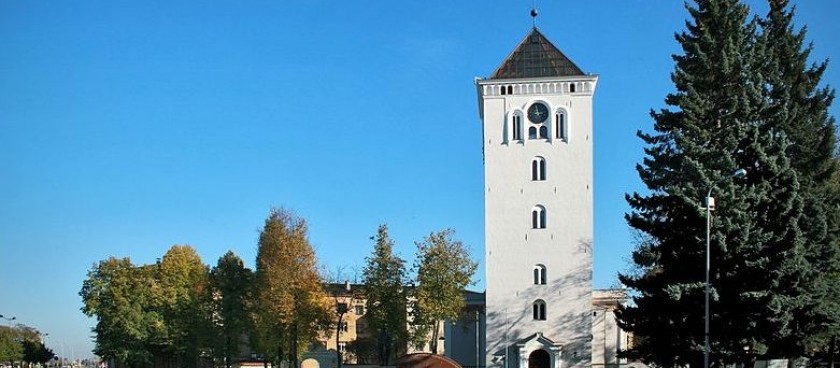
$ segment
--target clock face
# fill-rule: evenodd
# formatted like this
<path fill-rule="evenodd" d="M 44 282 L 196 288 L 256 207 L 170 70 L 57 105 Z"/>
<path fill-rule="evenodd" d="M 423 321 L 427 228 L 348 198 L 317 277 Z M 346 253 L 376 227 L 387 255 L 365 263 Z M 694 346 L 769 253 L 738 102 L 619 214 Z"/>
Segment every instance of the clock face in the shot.
<path fill-rule="evenodd" d="M 548 108 L 543 104 L 538 102 L 531 105 L 528 110 L 528 117 L 531 122 L 539 124 L 544 122 L 548 117 Z"/>

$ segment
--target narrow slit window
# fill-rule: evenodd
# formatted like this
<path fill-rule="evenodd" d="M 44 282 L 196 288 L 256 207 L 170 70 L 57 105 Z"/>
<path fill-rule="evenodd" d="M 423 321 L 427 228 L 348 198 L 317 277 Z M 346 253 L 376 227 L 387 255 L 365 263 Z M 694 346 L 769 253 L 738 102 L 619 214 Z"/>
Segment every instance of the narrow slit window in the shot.
<path fill-rule="evenodd" d="M 532 211 L 532 229 L 546 229 L 546 211 L 544 207 L 540 206 L 536 206 Z"/>
<path fill-rule="evenodd" d="M 539 180 L 543 181 L 546 180 L 546 160 L 541 158 L 539 161 Z"/>
<path fill-rule="evenodd" d="M 522 130 L 521 117 L 518 115 L 514 115 L 513 118 L 513 128 L 512 126 L 513 132 L 513 139 L 516 140 L 522 140 Z"/>
<path fill-rule="evenodd" d="M 544 265 L 539 264 L 534 267 L 533 272 L 534 273 L 533 277 L 533 281 L 535 285 L 545 285 L 546 283 L 546 269 Z"/>
<path fill-rule="evenodd" d="M 557 112 L 555 118 L 555 124 L 556 138 L 566 140 L 566 123 L 565 114 L 562 112 Z"/>
<path fill-rule="evenodd" d="M 546 320 L 546 306 L 544 301 L 542 300 L 538 300 L 533 303 L 533 319 L 536 320 Z"/>
<path fill-rule="evenodd" d="M 532 160 L 531 167 L 531 181 L 542 181 L 546 179 L 545 168 L 546 168 L 545 159 L 541 157 L 536 157 Z"/>

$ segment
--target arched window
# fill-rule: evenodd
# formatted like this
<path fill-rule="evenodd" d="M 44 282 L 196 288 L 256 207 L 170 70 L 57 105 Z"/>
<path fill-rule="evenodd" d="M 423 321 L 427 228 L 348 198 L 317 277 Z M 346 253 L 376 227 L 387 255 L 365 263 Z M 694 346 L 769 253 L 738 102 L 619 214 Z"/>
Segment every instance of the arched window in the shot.
<path fill-rule="evenodd" d="M 533 281 L 535 285 L 545 285 L 546 283 L 546 268 L 544 265 L 538 264 L 534 266 L 533 271 Z"/>
<path fill-rule="evenodd" d="M 513 124 L 512 125 L 512 134 L 513 140 L 522 140 L 522 116 L 517 113 L 515 113 L 512 117 Z"/>
<path fill-rule="evenodd" d="M 507 86 L 507 91 L 508 95 L 512 95 L 513 93 L 513 87 L 511 86 Z"/>
<path fill-rule="evenodd" d="M 529 139 L 536 139 L 537 137 L 537 128 L 532 126 L 533 127 L 529 127 Z"/>
<path fill-rule="evenodd" d="M 542 300 L 536 300 L 533 304 L 533 319 L 536 320 L 546 320 L 546 305 L 544 301 Z"/>
<path fill-rule="evenodd" d="M 531 171 L 532 181 L 542 181 L 546 180 L 546 172 L 545 174 L 546 167 L 546 163 L 544 158 L 540 157 L 536 157 L 532 160 Z"/>
<path fill-rule="evenodd" d="M 539 128 L 539 137 L 543 139 L 548 139 L 548 130 L 547 126 L 544 125 Z"/>
<path fill-rule="evenodd" d="M 570 86 L 570 91 L 571 93 L 575 93 L 576 91 L 576 85 L 575 83 L 571 83 Z"/>
<path fill-rule="evenodd" d="M 546 229 L 546 211 L 544 207 L 537 205 L 532 211 L 532 228 L 537 229 Z"/>
<path fill-rule="evenodd" d="M 566 115 L 564 111 L 557 111 L 555 115 L 555 125 L 556 139 L 567 140 L 567 128 Z"/>

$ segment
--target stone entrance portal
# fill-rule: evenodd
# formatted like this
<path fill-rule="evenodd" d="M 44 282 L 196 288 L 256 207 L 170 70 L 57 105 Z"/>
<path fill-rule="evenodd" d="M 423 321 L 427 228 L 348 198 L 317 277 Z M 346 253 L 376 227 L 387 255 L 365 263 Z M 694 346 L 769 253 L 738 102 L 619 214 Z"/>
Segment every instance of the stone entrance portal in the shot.
<path fill-rule="evenodd" d="M 539 349 L 532 352 L 528 358 L 528 368 L 551 368 L 551 358 L 548 352 L 541 349 Z"/>

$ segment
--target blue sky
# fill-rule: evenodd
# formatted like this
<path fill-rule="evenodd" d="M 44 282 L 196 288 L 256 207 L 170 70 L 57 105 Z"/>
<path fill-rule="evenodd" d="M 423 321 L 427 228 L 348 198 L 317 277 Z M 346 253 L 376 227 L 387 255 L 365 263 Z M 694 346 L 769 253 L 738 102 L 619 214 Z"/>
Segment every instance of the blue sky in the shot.
<path fill-rule="evenodd" d="M 211 2 L 165 1 L 124 2 L 116 1 L 41 2 L 10 0 L 0 2 L 0 313 L 49 334 L 47 342 L 59 355 L 86 357 L 92 348 L 89 329 L 95 322 L 81 314 L 78 292 L 91 264 L 111 256 L 129 256 L 136 264 L 155 262 L 172 244 L 191 244 L 209 265 L 230 248 L 253 266 L 258 232 L 271 206 L 286 206 L 307 219 L 319 261 L 331 271 L 343 267 L 348 278 L 362 265 L 378 223 L 388 223 L 401 256 L 413 261 L 414 241 L 433 231 L 449 227 L 483 260 L 483 174 L 480 125 L 473 77 L 489 75 L 530 30 L 530 1 L 434 1 L 411 2 L 293 1 Z M 641 189 L 634 167 L 643 155 L 635 130 L 651 130 L 649 109 L 662 107 L 665 94 L 672 90 L 670 55 L 680 50 L 672 35 L 683 28 L 686 14 L 680 1 L 540 1 L 539 29 L 585 71 L 601 75 L 595 98 L 595 287 L 616 286 L 615 273 L 625 269 L 634 238 L 623 220 L 625 193 Z M 797 23 L 809 27 L 808 39 L 815 43 L 814 60 L 840 59 L 838 43 L 840 2 L 825 0 L 798 3 Z M 836 88 L 840 83 L 839 66 L 831 63 L 823 81 Z M 764 1 L 754 0 L 754 11 L 765 13 Z M 474 288 L 483 291 L 483 267 Z"/>

